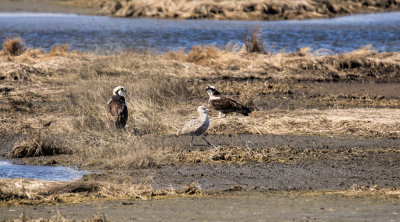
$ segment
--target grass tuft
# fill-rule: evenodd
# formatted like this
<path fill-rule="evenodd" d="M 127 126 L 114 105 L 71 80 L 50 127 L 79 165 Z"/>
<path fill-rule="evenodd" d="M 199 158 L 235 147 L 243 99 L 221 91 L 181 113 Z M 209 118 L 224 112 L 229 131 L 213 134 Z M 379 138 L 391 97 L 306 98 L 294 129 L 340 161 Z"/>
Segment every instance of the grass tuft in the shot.
<path fill-rule="evenodd" d="M 257 53 L 266 54 L 266 46 L 262 35 L 260 30 L 255 30 L 250 33 L 246 32 L 245 35 L 245 40 L 244 42 L 246 51 L 250 53 Z"/>
<path fill-rule="evenodd" d="M 179 193 L 189 195 L 200 195 L 202 194 L 202 190 L 200 184 L 197 182 L 193 182 L 190 184 L 185 185 L 182 189 L 177 192 Z"/>
<path fill-rule="evenodd" d="M 99 184 L 95 182 L 89 182 L 81 180 L 78 180 L 73 182 L 64 184 L 57 185 L 45 191 L 46 192 L 41 194 L 44 195 L 50 195 L 68 193 L 92 193 L 96 192 L 100 190 L 100 184 Z"/>
<path fill-rule="evenodd" d="M 64 44 L 60 45 L 56 45 L 51 47 L 49 53 L 50 56 L 57 56 L 64 55 L 70 50 L 70 46 L 67 44 Z"/>
<path fill-rule="evenodd" d="M 22 39 L 18 38 L 11 38 L 13 39 L 8 38 L 3 42 L 3 46 L 1 52 L 3 55 L 14 56 L 18 56 L 22 54 L 25 50 L 25 45 Z"/>
<path fill-rule="evenodd" d="M 35 157 L 40 156 L 47 156 L 59 154 L 69 154 L 72 152 L 64 146 L 64 142 L 52 135 L 48 134 L 44 135 L 40 133 L 30 133 L 27 139 L 17 142 L 14 146 L 9 154 L 10 157 L 15 158 Z"/>

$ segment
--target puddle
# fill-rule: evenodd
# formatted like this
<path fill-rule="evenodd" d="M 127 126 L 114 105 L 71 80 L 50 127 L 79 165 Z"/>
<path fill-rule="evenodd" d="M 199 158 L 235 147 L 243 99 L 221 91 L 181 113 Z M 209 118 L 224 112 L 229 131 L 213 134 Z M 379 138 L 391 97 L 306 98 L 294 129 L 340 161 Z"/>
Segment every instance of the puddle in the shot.
<path fill-rule="evenodd" d="M 82 171 L 72 168 L 68 167 L 56 166 L 40 166 L 20 165 L 14 164 L 10 161 L 0 160 L 0 179 L 15 178 L 41 179 L 48 181 L 68 181 L 75 180 L 81 178 L 84 174 L 88 174 L 88 171 Z"/>

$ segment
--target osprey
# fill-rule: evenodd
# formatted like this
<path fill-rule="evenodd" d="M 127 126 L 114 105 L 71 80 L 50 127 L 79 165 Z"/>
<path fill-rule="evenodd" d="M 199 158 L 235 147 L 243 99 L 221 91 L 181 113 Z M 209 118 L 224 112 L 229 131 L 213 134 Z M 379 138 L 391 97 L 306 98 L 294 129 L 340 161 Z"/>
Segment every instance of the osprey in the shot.
<path fill-rule="evenodd" d="M 193 142 L 194 136 L 202 136 L 202 139 L 207 142 L 208 145 L 213 145 L 209 142 L 208 142 L 203 134 L 208 128 L 209 126 L 209 118 L 207 114 L 208 109 L 207 108 L 203 106 L 198 106 L 197 111 L 199 115 L 199 117 L 188 122 L 184 124 L 183 128 L 182 129 L 178 131 L 177 135 L 191 135 L 192 137 L 190 144 L 190 146 L 193 146 Z"/>
<path fill-rule="evenodd" d="M 122 86 L 118 86 L 113 89 L 113 95 L 109 101 L 108 102 L 106 108 L 106 112 L 107 122 L 109 127 L 115 127 L 119 129 L 120 129 L 124 128 L 127 122 L 128 116 L 128 111 L 125 99 L 124 94 L 127 90 Z"/>
<path fill-rule="evenodd" d="M 251 111 L 250 109 L 242 105 L 234 100 L 223 95 L 221 95 L 221 93 L 216 90 L 214 86 L 209 86 L 205 89 L 209 96 L 209 102 L 212 108 L 218 111 L 219 111 L 219 117 L 221 117 L 221 113 L 225 114 L 225 117 L 227 113 L 236 112 L 241 114 L 245 116 L 249 116 L 247 115 L 252 112 Z"/>

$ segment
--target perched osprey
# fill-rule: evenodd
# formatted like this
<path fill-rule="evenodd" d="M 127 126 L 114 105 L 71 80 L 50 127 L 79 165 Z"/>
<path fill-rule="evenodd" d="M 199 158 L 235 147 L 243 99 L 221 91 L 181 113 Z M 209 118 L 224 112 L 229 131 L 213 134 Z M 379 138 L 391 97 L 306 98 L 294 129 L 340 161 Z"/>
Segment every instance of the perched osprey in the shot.
<path fill-rule="evenodd" d="M 249 116 L 247 115 L 252 112 L 251 111 L 250 109 L 240 104 L 234 100 L 223 95 L 221 95 L 221 93 L 216 90 L 214 86 L 209 86 L 205 89 L 209 96 L 209 102 L 212 108 L 218 111 L 219 111 L 219 117 L 221 117 L 221 113 L 225 114 L 225 117 L 227 113 L 236 112 L 241 114 L 245 116 Z"/>
<path fill-rule="evenodd" d="M 209 118 L 207 114 L 208 109 L 207 108 L 203 106 L 198 106 L 197 111 L 199 115 L 199 117 L 188 122 L 184 124 L 183 128 L 182 129 L 178 131 L 177 135 L 191 135 L 192 137 L 190 144 L 190 146 L 193 146 L 193 142 L 194 136 L 202 136 L 202 139 L 207 142 L 208 145 L 213 145 L 209 142 L 208 142 L 203 134 L 208 128 L 209 126 Z"/>
<path fill-rule="evenodd" d="M 115 127 L 119 129 L 120 129 L 124 128 L 127 122 L 128 118 L 128 111 L 125 99 L 124 94 L 127 90 L 122 86 L 118 86 L 113 89 L 113 95 L 109 101 L 108 102 L 106 108 L 106 115 L 109 128 L 110 127 Z"/>

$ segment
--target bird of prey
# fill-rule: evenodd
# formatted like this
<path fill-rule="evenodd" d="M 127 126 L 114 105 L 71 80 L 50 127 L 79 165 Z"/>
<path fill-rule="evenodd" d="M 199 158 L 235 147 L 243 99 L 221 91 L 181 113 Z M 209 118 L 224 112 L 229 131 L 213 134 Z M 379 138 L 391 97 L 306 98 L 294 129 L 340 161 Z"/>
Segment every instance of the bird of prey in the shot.
<path fill-rule="evenodd" d="M 125 99 L 124 94 L 127 90 L 122 86 L 118 86 L 113 89 L 113 95 L 106 105 L 106 113 L 107 123 L 109 127 L 114 127 L 118 129 L 123 129 L 125 126 L 127 122 L 128 118 L 128 111 Z"/>
<path fill-rule="evenodd" d="M 219 92 L 218 92 L 214 86 L 209 86 L 205 89 L 209 96 L 209 100 L 208 100 L 212 108 L 218 111 L 219 112 L 219 116 L 220 118 L 223 113 L 226 117 L 226 114 L 234 112 L 239 113 L 245 116 L 248 116 L 251 111 L 250 109 L 243 105 L 230 98 L 223 95 Z"/>
<path fill-rule="evenodd" d="M 177 135 L 191 135 L 192 137 L 190 144 L 190 146 L 193 146 L 193 142 L 194 136 L 201 136 L 203 140 L 207 142 L 208 145 L 212 145 L 209 141 L 208 142 L 203 134 L 208 128 L 210 123 L 209 118 L 207 114 L 208 109 L 204 106 L 199 106 L 197 109 L 198 114 L 199 114 L 198 118 L 190 120 L 190 121 L 185 123 L 182 129 L 178 131 Z"/>

